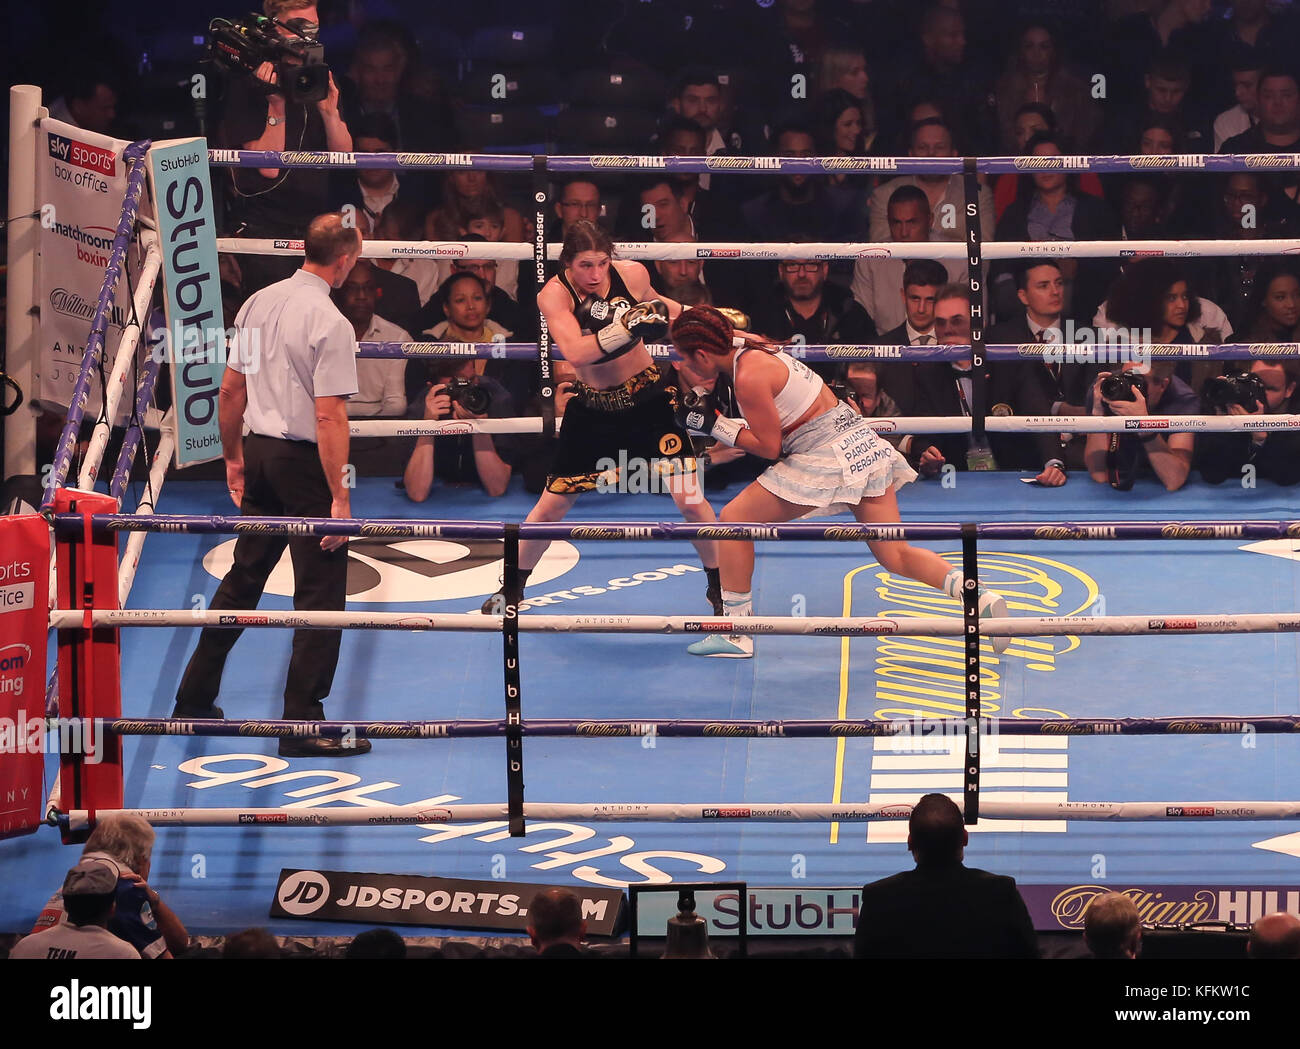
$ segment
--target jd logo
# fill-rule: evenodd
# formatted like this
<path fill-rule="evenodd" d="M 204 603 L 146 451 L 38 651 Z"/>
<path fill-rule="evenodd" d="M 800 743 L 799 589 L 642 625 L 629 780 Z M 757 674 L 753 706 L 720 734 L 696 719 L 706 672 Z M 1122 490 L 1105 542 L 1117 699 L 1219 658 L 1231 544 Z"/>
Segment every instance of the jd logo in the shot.
<path fill-rule="evenodd" d="M 299 871 L 289 876 L 281 885 L 277 894 L 277 900 L 285 912 L 291 915 L 307 915 L 319 909 L 327 900 L 329 889 L 329 881 L 321 874 L 314 871 Z"/>
<path fill-rule="evenodd" d="M 349 601 L 367 603 L 413 603 L 463 599 L 488 595 L 498 590 L 502 569 L 502 543 L 494 540 L 354 539 L 349 544 L 347 595 Z M 578 551 L 570 542 L 554 542 L 530 577 L 530 584 L 542 584 L 567 573 L 578 563 Z M 293 572 L 291 559 L 287 550 L 267 581 L 266 594 L 291 597 L 293 590 Z M 230 540 L 209 551 L 203 558 L 203 569 L 219 580 L 231 567 L 236 540 Z"/>

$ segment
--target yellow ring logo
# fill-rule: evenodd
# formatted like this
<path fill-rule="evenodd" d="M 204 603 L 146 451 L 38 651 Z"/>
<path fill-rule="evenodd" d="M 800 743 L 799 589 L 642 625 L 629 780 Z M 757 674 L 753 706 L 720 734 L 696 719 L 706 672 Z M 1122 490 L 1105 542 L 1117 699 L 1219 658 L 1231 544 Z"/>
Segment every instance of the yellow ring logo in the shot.
<path fill-rule="evenodd" d="M 669 433 L 662 436 L 659 442 L 659 450 L 662 455 L 669 456 L 678 454 L 682 449 L 683 445 L 682 441 L 678 435 Z"/>

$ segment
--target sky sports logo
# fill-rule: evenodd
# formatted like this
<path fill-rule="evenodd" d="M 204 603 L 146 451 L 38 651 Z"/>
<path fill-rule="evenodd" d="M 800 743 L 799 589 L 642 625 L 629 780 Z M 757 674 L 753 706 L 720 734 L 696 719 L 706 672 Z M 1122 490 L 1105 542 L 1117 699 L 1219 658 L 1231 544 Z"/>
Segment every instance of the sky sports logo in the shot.
<path fill-rule="evenodd" d="M 703 808 L 702 813 L 702 819 L 726 819 L 737 818 L 746 819 L 751 817 L 751 809 L 747 807 L 731 807 L 725 808 L 720 807 L 716 808 Z"/>
<path fill-rule="evenodd" d="M 94 171 L 106 176 L 113 176 L 116 171 L 116 154 L 112 150 L 72 140 L 63 136 L 50 133 L 48 137 L 48 145 L 49 155 L 56 160 L 76 166 Z"/>

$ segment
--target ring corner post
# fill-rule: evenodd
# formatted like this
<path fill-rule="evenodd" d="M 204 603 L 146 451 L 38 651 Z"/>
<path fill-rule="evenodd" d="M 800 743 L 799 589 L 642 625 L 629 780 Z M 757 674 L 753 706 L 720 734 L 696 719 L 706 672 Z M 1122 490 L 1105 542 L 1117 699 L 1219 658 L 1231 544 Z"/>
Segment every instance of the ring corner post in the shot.
<path fill-rule="evenodd" d="M 979 820 L 981 687 L 977 540 L 978 524 L 965 522 L 962 526 L 962 546 L 964 583 L 962 597 L 965 626 L 966 706 L 967 731 L 963 753 L 964 821 L 966 825 L 974 825 Z"/>
<path fill-rule="evenodd" d="M 519 551 L 520 525 L 511 523 L 504 526 L 504 558 L 503 587 L 505 603 L 502 612 L 505 699 L 506 705 L 507 785 L 509 833 L 514 837 L 523 837 L 526 831 L 523 812 L 524 786 L 522 767 L 522 731 L 518 612 L 516 595 L 519 591 Z"/>

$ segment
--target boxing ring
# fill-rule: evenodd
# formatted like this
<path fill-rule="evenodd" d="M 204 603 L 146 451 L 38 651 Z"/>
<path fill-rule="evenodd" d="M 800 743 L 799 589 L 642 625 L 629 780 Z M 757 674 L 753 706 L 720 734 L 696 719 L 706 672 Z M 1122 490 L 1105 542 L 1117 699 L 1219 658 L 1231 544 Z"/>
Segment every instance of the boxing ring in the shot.
<path fill-rule="evenodd" d="M 439 489 L 437 521 L 422 519 L 387 480 L 362 478 L 354 492 L 355 522 L 211 517 L 227 496 L 221 483 L 169 481 L 160 507 L 163 463 L 133 514 L 79 511 L 65 482 L 81 412 L 75 402 L 51 476 L 48 518 L 61 551 L 125 530 L 115 599 L 75 604 L 61 579 L 49 624 L 65 635 L 120 630 L 122 716 L 107 723 L 123 747 L 122 796 L 159 828 L 151 881 L 194 932 L 226 932 L 264 920 L 282 866 L 595 884 L 745 879 L 751 886 L 853 886 L 911 866 L 903 845 L 910 806 L 922 793 L 944 791 L 963 804 L 972 832 L 966 863 L 1015 876 L 1040 929 L 1076 928 L 1090 895 L 1112 889 L 1134 894 L 1147 921 L 1249 921 L 1279 907 L 1300 911 L 1300 773 L 1292 738 L 1300 727 L 1300 523 L 1290 491 L 1272 487 L 1167 491 L 1147 482 L 1122 495 L 1077 477 L 1063 490 L 1036 489 L 1005 473 L 910 485 L 901 499 L 905 524 L 684 525 L 660 495 L 581 500 L 563 525 L 517 526 L 533 500 L 516 488 L 498 501 L 464 489 Z M 249 528 L 295 535 L 351 534 L 348 611 L 338 614 L 293 612 L 286 557 L 259 610 L 208 612 L 201 604 L 229 565 L 234 532 Z M 756 538 L 754 660 L 692 660 L 685 643 L 719 624 L 699 610 L 702 573 L 685 538 Z M 260 719 L 282 684 L 289 651 L 283 629 L 349 625 L 324 724 L 306 727 Z M 474 156 L 298 154 L 268 159 L 319 166 L 480 167 L 537 174 L 537 223 L 546 223 L 545 173 L 574 170 L 718 170 L 702 158 L 494 158 Z M 545 408 L 541 419 L 481 423 L 353 422 L 353 435 L 554 431 L 547 336 L 539 345 L 363 344 L 362 356 L 529 355 L 540 361 Z M 936 550 L 1008 600 L 1010 619 L 980 621 L 972 595 L 962 604 L 876 565 L 864 539 L 904 537 Z M 196 625 L 248 628 L 222 680 L 226 723 L 167 719 Z M 23 929 L 70 861 L 56 834 L 41 833 L 0 847 L 0 928 Z M 978 401 L 974 418 L 879 420 L 891 432 L 1124 429 L 1120 419 L 985 419 Z M 476 608 L 516 563 L 519 538 L 544 535 L 557 540 L 532 577 L 522 616 L 481 616 Z M 373 738 L 373 754 L 347 763 L 277 757 L 276 737 L 315 734 Z M 620 257 L 805 257 L 810 245 L 625 245 Z M 1105 251 L 1240 252 L 1239 242 L 1052 244 L 1053 254 L 1097 258 Z M 894 173 L 1022 170 L 1017 157 L 974 161 L 888 158 Z M 1043 245 L 978 244 L 921 246 L 920 257 L 1007 258 L 1037 254 Z M 466 257 L 467 245 L 367 243 L 366 256 Z M 1146 417 L 1136 429 L 1240 430 L 1236 418 Z M 49 821 L 67 833 L 86 829 L 96 814 L 53 792 Z M 751 171 L 826 171 L 845 158 L 761 158 Z M 893 358 L 899 347 L 807 347 L 807 359 Z M 904 254 L 910 245 L 811 245 L 836 259 Z M 474 245 L 474 256 L 545 260 L 542 235 L 534 245 Z M 1300 347 L 1230 345 L 1207 355 L 1297 357 Z M 1167 158 L 1186 170 L 1239 170 L 1241 157 Z M 973 353 L 1024 360 L 1044 347 L 984 347 L 976 323 Z M 294 253 L 295 242 L 222 241 L 222 249 Z M 284 934 L 336 933 L 347 926 L 299 921 L 271 925 Z M 1121 170 L 1121 158 L 1069 158 L 1061 170 Z M 213 162 L 268 166 L 267 154 L 210 151 Z M 126 451 L 107 488 L 118 503 L 129 493 Z M 904 351 L 909 359 L 951 359 L 971 346 Z M 82 377 L 87 390 L 104 344 L 91 342 Z M 86 461 L 78 486 L 93 485 L 99 464 Z M 1271 416 L 1270 428 L 1294 429 L 1300 417 Z M 1001 656 L 981 636 L 1011 636 Z M 130 229 L 130 189 L 118 240 Z"/>

